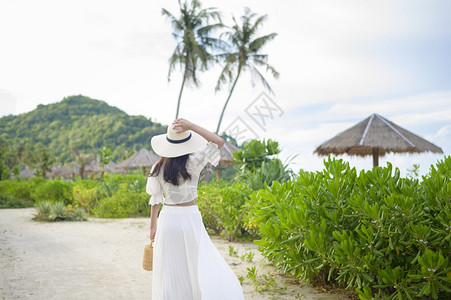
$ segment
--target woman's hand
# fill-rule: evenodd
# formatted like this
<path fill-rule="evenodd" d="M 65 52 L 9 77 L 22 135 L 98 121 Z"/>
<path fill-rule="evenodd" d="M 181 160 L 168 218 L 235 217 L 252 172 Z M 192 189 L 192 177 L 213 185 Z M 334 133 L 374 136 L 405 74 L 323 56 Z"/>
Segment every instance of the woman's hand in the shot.
<path fill-rule="evenodd" d="M 195 132 L 200 135 L 208 141 L 217 144 L 219 149 L 224 145 L 225 141 L 220 137 L 204 128 L 197 125 L 187 120 L 182 118 L 177 118 L 172 124 L 173 127 L 176 131 L 178 133 L 188 130 L 191 130 Z"/>
<path fill-rule="evenodd" d="M 182 118 L 177 118 L 172 124 L 173 127 L 176 131 L 178 133 L 188 130 L 192 130 L 194 125 L 194 124 L 187 120 Z"/>

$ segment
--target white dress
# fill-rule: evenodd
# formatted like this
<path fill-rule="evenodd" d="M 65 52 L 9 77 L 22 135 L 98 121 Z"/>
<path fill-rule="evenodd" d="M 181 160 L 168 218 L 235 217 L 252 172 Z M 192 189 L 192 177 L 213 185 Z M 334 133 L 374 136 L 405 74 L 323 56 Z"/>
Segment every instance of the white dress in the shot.
<path fill-rule="evenodd" d="M 197 205 L 183 206 L 168 206 L 164 205 L 158 218 L 154 247 L 152 287 L 152 300 L 237 300 L 244 299 L 242 288 L 236 276 L 214 245 L 206 231 Z M 218 164 L 220 156 L 218 146 L 213 143 L 208 143 L 196 152 L 189 155 L 186 166 L 187 170 L 192 178 L 179 186 L 175 186 L 164 181 L 162 172 L 156 177 L 148 177 L 146 192 L 152 195 L 149 204 L 153 205 L 159 203 L 176 204 L 187 202 L 197 198 L 197 186 L 200 172 L 208 162 L 214 165 Z"/>

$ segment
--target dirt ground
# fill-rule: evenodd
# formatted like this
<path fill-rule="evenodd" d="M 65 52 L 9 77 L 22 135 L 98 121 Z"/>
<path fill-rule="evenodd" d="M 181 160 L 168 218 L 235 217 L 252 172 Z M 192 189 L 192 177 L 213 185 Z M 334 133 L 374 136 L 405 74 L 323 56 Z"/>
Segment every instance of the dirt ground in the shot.
<path fill-rule="evenodd" d="M 31 221 L 35 211 L 32 207 L 25 209 L 0 209 L 0 299 L 151 299 L 151 273 L 142 269 L 142 255 L 145 244 L 149 242 L 149 218 L 112 219 L 99 219 L 91 218 L 86 222 L 64 222 L 48 223 Z M 333 295 L 322 293 L 308 285 L 280 275 L 259 253 L 256 245 L 250 242 L 229 242 L 212 235 L 213 242 L 234 271 L 236 275 L 244 278 L 242 285 L 246 299 L 345 299 L 344 295 Z M 248 269 L 255 266 L 257 274 L 257 292 L 254 282 L 246 277 Z M 229 255 L 229 245 L 237 253 L 233 256 Z M 255 254 L 250 260 L 250 251 Z"/>

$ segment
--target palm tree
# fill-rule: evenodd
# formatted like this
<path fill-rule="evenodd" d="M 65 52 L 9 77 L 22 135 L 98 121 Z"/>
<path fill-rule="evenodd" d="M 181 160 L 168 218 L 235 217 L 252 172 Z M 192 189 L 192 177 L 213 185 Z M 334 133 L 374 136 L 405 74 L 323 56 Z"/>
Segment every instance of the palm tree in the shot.
<path fill-rule="evenodd" d="M 55 163 L 55 159 L 53 154 L 51 154 L 45 146 L 39 143 L 35 149 L 40 149 L 36 151 L 33 151 L 33 159 L 34 165 L 40 172 L 40 176 L 41 174 L 43 178 L 46 178 L 47 172 L 51 172 L 51 166 Z"/>
<path fill-rule="evenodd" d="M 79 166 L 79 174 L 81 179 L 83 179 L 86 166 L 90 163 L 95 159 L 95 155 L 91 154 L 85 154 L 81 153 L 78 149 L 74 148 L 72 148 L 72 152 L 73 152 L 76 158 L 76 162 L 78 162 Z"/>
<path fill-rule="evenodd" d="M 207 70 L 213 60 L 213 56 L 207 50 L 218 48 L 221 44 L 221 40 L 209 36 L 214 30 L 223 26 L 220 17 L 220 13 L 214 8 L 210 8 L 202 9 L 199 0 L 192 0 L 189 4 L 187 0 L 183 3 L 179 0 L 180 14 L 178 18 L 165 9 L 162 9 L 162 15 L 167 17 L 171 22 L 173 29 L 173 35 L 177 42 L 176 47 L 169 61 L 168 81 L 170 81 L 172 71 L 178 66 L 183 70 L 183 79 L 178 98 L 176 114 L 176 118 L 178 118 L 181 98 L 185 83 L 198 86 L 199 83 L 196 72 L 198 70 L 203 71 Z M 211 20 L 220 22 L 214 24 L 210 24 Z"/>
<path fill-rule="evenodd" d="M 259 53 L 267 43 L 275 38 L 278 34 L 274 33 L 258 37 L 257 34 L 260 27 L 267 18 L 267 15 L 259 16 L 251 12 L 250 8 L 245 8 L 245 15 L 241 17 L 241 24 L 239 24 L 233 16 L 234 25 L 228 31 L 223 34 L 231 44 L 233 51 L 223 54 L 217 56 L 225 62 L 225 64 L 218 80 L 215 91 L 219 91 L 225 83 L 233 81 L 229 94 L 221 113 L 216 132 L 218 134 L 224 114 L 226 108 L 239 78 L 242 72 L 249 70 L 252 77 L 252 84 L 254 84 L 254 79 L 258 79 L 269 92 L 274 94 L 269 84 L 257 67 L 266 67 L 266 71 L 270 71 L 274 78 L 279 78 L 279 73 L 272 66 L 267 63 L 268 55 Z"/>
<path fill-rule="evenodd" d="M 113 158 L 113 156 L 112 152 L 110 148 L 104 146 L 100 149 L 99 150 L 99 165 L 101 168 L 101 176 L 102 180 L 104 178 L 105 166 L 110 163 L 110 162 Z"/>

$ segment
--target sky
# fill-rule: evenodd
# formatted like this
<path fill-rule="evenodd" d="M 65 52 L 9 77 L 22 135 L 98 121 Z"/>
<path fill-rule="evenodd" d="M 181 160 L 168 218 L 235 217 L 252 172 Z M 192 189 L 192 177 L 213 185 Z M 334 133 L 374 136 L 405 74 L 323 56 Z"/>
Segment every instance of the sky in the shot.
<path fill-rule="evenodd" d="M 282 149 L 281 158 L 292 159 L 292 169 L 321 170 L 323 158 L 312 153 L 320 144 L 373 114 L 377 113 L 442 148 L 445 154 L 389 154 L 379 160 L 382 167 L 389 161 L 404 174 L 415 164 L 420 164 L 420 174 L 427 173 L 430 165 L 451 153 L 451 1 L 385 0 L 313 0 L 307 1 L 231 0 L 227 1 L 203 0 L 203 7 L 215 7 L 222 12 L 224 24 L 231 25 L 233 16 L 239 19 L 247 6 L 256 14 L 269 16 L 258 34 L 277 33 L 277 37 L 261 51 L 269 56 L 268 62 L 280 72 L 280 78 L 276 79 L 262 70 L 275 94 L 270 94 L 256 81 L 253 85 L 249 74 L 244 74 L 237 83 L 220 129 L 233 134 L 233 128 L 247 128 L 247 133 L 238 137 L 241 141 L 254 137 L 278 140 Z M 177 0 L 130 0 L 126 1 L 106 0 L 0 0 L 0 116 L 31 111 L 39 104 L 55 103 L 68 96 L 80 94 L 104 101 L 132 115 L 142 115 L 164 124 L 170 124 L 174 119 L 182 73 L 176 70 L 168 83 L 168 60 L 175 47 L 171 25 L 161 14 L 162 7 L 178 16 Z M 214 132 L 230 86 L 215 94 L 214 88 L 221 69 L 217 66 L 200 75 L 201 87 L 184 89 L 179 115 Z M 372 168 L 372 159 L 340 156 L 359 169 Z M 254 114 L 259 107 L 268 114 L 263 120 Z"/>

